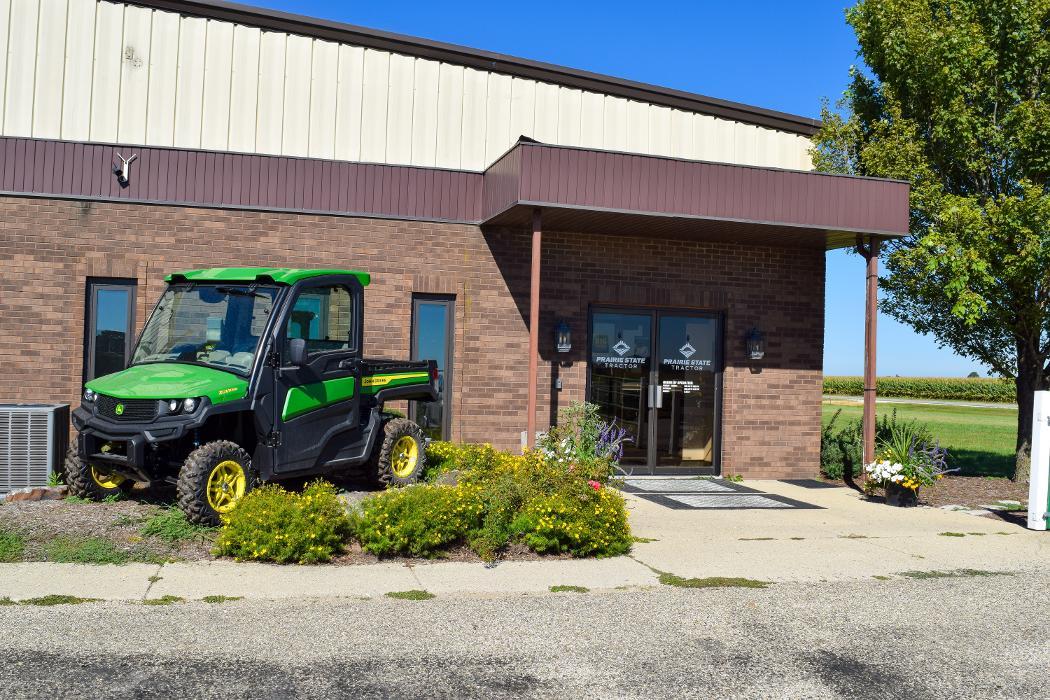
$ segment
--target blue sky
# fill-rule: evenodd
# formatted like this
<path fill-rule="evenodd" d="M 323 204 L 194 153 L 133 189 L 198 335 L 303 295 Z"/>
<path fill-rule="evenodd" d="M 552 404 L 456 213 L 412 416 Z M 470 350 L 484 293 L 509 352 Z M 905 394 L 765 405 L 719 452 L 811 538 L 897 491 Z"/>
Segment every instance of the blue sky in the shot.
<path fill-rule="evenodd" d="M 849 65 L 857 63 L 855 38 L 843 19 L 846 2 L 818 0 L 797 3 L 760 1 L 730 3 L 707 0 L 657 3 L 532 0 L 528 3 L 463 1 L 455 2 L 338 2 L 334 0 L 241 0 L 251 4 L 474 47 L 667 86 L 812 117 L 819 116 L 821 97 L 837 100 L 845 86 Z M 860 374 L 862 370 L 864 279 L 862 258 L 841 252 L 828 254 L 825 366 L 826 374 Z M 963 376 L 983 368 L 880 314 L 878 358 L 879 375 L 929 376 Z"/>

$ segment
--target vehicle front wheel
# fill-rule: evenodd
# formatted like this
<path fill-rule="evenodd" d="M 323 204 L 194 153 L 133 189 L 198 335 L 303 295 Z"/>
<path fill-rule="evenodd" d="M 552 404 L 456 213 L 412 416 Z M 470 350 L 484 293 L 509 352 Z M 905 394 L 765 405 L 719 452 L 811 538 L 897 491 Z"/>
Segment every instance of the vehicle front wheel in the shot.
<path fill-rule="evenodd" d="M 68 449 L 64 464 L 65 479 L 69 489 L 69 493 L 80 498 L 101 501 L 108 497 L 122 495 L 131 488 L 134 482 L 120 475 L 90 465 L 80 459 L 75 441 Z"/>
<path fill-rule="evenodd" d="M 375 477 L 381 483 L 388 486 L 403 486 L 418 482 L 424 473 L 426 465 L 425 438 L 421 428 L 412 421 L 402 418 L 397 418 L 386 422 L 377 455 Z"/>
<path fill-rule="evenodd" d="M 258 484 L 258 478 L 251 465 L 250 455 L 235 443 L 227 441 L 215 441 L 201 446 L 190 454 L 180 470 L 177 487 L 177 501 L 189 521 L 203 525 L 218 525 L 222 515 L 230 512 L 241 498 Z"/>

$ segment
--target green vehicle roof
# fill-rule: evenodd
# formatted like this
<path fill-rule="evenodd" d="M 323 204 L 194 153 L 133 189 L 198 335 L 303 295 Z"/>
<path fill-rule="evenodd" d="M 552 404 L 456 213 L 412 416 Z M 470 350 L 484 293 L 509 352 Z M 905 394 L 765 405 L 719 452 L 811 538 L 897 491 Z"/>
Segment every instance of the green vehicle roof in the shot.
<path fill-rule="evenodd" d="M 249 282 L 272 283 L 292 285 L 301 280 L 328 275 L 345 275 L 354 276 L 364 287 L 370 283 L 370 274 L 361 271 L 337 269 L 310 269 L 247 267 L 239 268 L 228 267 L 191 270 L 173 273 L 166 276 L 165 280 L 169 282 L 189 281 L 194 282 Z"/>

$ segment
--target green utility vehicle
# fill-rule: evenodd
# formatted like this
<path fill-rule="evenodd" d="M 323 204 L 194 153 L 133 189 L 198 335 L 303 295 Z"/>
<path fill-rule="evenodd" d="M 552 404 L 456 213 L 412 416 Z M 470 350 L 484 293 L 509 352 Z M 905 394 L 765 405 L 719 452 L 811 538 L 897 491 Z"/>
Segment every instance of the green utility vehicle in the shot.
<path fill-rule="evenodd" d="M 72 413 L 78 437 L 66 460 L 67 481 L 74 495 L 99 500 L 128 488 L 135 482 L 167 481 L 176 484 L 179 504 L 192 522 L 214 524 L 256 485 L 269 480 L 362 471 L 381 484 L 400 485 L 416 482 L 426 465 L 422 430 L 410 421 L 384 412 L 384 403 L 394 400 L 435 401 L 438 395 L 436 363 L 363 359 L 363 293 L 370 275 L 358 271 L 261 268 L 216 268 L 170 274 L 167 288 L 144 327 L 128 369 L 87 382 L 81 406 Z"/>

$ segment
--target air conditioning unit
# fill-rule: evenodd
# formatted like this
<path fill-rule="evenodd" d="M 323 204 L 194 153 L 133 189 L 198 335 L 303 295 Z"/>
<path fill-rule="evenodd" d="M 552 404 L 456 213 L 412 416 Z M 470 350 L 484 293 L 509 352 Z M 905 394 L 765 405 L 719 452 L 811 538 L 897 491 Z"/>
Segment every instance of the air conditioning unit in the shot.
<path fill-rule="evenodd" d="M 61 470 L 69 439 L 69 404 L 0 404 L 0 494 L 27 487 L 46 486 L 52 472 Z"/>

